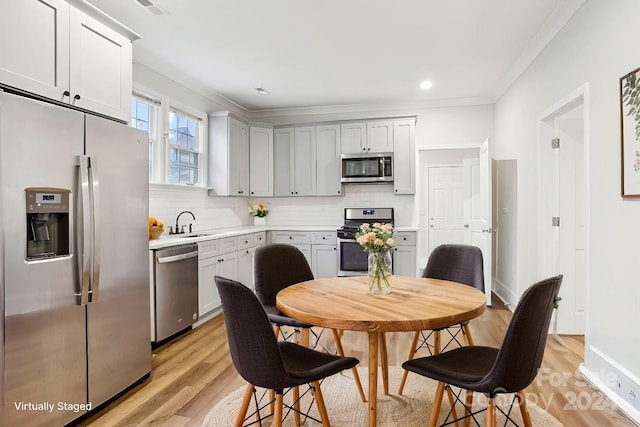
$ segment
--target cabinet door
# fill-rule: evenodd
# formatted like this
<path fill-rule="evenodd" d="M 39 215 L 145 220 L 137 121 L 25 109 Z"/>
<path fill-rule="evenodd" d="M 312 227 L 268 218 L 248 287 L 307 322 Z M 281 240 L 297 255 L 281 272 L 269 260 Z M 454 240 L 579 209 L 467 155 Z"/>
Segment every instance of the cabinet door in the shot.
<path fill-rule="evenodd" d="M 253 263 L 253 256 L 255 252 L 255 247 L 253 248 L 248 248 L 238 252 L 237 261 L 237 280 L 241 283 L 253 290 L 255 290 L 254 280 Z"/>
<path fill-rule="evenodd" d="M 69 89 L 69 4 L 62 0 L 21 0 L 19 1 L 3 1 L 0 14 L 0 82 L 18 88 L 64 102 L 70 99 L 62 94 Z"/>
<path fill-rule="evenodd" d="M 294 195 L 299 196 L 307 196 L 316 194 L 316 165 L 315 152 L 316 140 L 315 127 L 301 127 L 295 128 L 294 147 Z"/>
<path fill-rule="evenodd" d="M 417 272 L 416 267 L 416 246 L 395 246 L 393 254 L 393 274 L 401 276 L 415 277 Z"/>
<path fill-rule="evenodd" d="M 315 278 L 323 278 L 336 277 L 338 268 L 337 257 L 337 250 L 336 245 L 312 245 L 312 270 Z"/>
<path fill-rule="evenodd" d="M 69 56 L 70 82 L 70 103 L 74 105 L 126 121 L 130 121 L 130 114 L 132 83 L 132 45 L 130 40 L 98 21 L 71 7 L 70 12 L 70 52 Z"/>
<path fill-rule="evenodd" d="M 273 196 L 273 167 L 274 163 L 273 142 L 273 129 L 257 127 L 250 127 L 249 142 L 249 187 L 251 196 Z"/>
<path fill-rule="evenodd" d="M 218 272 L 218 256 L 198 261 L 198 313 L 200 318 L 221 305 L 221 301 L 215 284 L 214 277 Z"/>
<path fill-rule="evenodd" d="M 393 152 L 394 143 L 393 138 L 393 121 L 389 120 L 377 121 L 367 122 L 367 152 L 374 153 Z"/>
<path fill-rule="evenodd" d="M 342 187 L 340 178 L 341 174 L 341 164 L 340 155 L 341 151 L 340 134 L 340 125 L 325 125 L 316 127 L 316 194 L 320 196 L 323 195 L 338 195 L 342 194 Z"/>
<path fill-rule="evenodd" d="M 395 120 L 393 136 L 394 140 L 394 155 L 393 164 L 394 186 L 394 194 L 415 194 L 415 120 L 411 119 L 405 120 Z"/>
<path fill-rule="evenodd" d="M 292 158 L 294 138 L 294 133 L 293 128 L 283 128 L 274 130 L 274 196 L 290 196 L 294 195 L 293 182 L 293 165 Z"/>
<path fill-rule="evenodd" d="M 233 280 L 237 280 L 237 252 L 231 252 L 217 257 L 217 266 L 216 275 L 224 277 Z"/>
<path fill-rule="evenodd" d="M 229 138 L 228 143 L 229 161 L 229 195 L 242 196 L 249 196 L 249 130 L 247 125 L 231 117 L 229 119 Z"/>
<path fill-rule="evenodd" d="M 341 124 L 341 152 L 344 154 L 362 153 L 366 151 L 367 129 L 366 123 L 362 122 L 360 123 L 345 123 Z"/>

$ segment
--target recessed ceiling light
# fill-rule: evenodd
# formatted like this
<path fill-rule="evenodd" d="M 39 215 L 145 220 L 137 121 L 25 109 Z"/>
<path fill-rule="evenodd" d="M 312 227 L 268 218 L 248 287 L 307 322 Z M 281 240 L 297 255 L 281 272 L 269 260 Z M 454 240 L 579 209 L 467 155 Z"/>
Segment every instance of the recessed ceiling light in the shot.
<path fill-rule="evenodd" d="M 261 95 L 269 95 L 270 93 L 269 91 L 263 88 L 259 87 L 254 89 Z"/>
<path fill-rule="evenodd" d="M 422 81 L 424 82 L 420 83 L 420 88 L 424 90 L 430 89 L 433 86 L 431 82 L 429 81 Z"/>

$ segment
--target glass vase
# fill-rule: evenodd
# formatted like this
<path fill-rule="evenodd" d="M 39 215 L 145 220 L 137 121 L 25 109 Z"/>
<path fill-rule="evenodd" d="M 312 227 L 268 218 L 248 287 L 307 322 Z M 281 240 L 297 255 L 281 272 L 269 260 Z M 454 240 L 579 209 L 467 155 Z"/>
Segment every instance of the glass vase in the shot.
<path fill-rule="evenodd" d="M 368 256 L 368 274 L 370 278 L 370 293 L 378 295 L 389 294 L 391 290 L 389 278 L 392 274 L 392 259 L 390 251 L 386 251 L 384 252 L 370 252 Z"/>

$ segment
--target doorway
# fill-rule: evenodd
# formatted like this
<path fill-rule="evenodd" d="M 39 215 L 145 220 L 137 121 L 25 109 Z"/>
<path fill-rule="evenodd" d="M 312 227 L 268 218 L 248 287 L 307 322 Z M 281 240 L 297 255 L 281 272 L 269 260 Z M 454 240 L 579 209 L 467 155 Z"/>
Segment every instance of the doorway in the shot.
<path fill-rule="evenodd" d="M 584 335 L 586 327 L 587 292 L 589 279 L 588 268 L 588 181 L 587 166 L 588 138 L 586 114 L 587 87 L 583 87 L 574 93 L 557 103 L 541 116 L 539 123 L 539 195 L 540 205 L 539 230 L 540 242 L 538 250 L 539 260 L 539 277 L 545 277 L 557 274 L 564 274 L 563 283 L 559 295 L 561 299 L 557 313 L 557 321 L 554 332 L 558 334 Z"/>
<path fill-rule="evenodd" d="M 419 150 L 421 186 L 422 190 L 419 199 L 420 234 L 422 238 L 419 247 L 419 257 L 420 267 L 424 266 L 432 250 L 440 244 L 471 244 L 481 248 L 485 265 L 485 291 L 488 305 L 491 305 L 491 293 L 493 289 L 492 256 L 493 229 L 491 225 L 491 160 L 488 139 L 478 146 L 467 148 L 438 148 Z"/>

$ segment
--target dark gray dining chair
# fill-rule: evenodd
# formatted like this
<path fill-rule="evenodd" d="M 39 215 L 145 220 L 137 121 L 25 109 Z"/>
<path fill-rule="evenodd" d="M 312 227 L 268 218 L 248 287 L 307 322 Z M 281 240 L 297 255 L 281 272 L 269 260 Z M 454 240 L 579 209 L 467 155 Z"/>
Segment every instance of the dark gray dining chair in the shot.
<path fill-rule="evenodd" d="M 463 419 L 468 423 L 472 417 L 480 426 L 474 415 L 487 410 L 487 426 L 496 426 L 496 410 L 495 399 L 497 395 L 505 393 L 516 393 L 512 405 L 517 398 L 525 426 L 530 427 L 531 423 L 523 390 L 533 381 L 541 364 L 545 348 L 552 313 L 562 280 L 562 275 L 536 282 L 524 292 L 515 310 L 509 325 L 501 349 L 481 346 L 465 346 L 434 355 L 406 361 L 401 365 L 404 369 L 438 381 L 437 387 L 429 423 L 429 427 L 436 427 L 445 388 L 451 393 L 450 385 L 461 389 L 454 400 L 465 406 Z M 473 392 L 484 393 L 488 398 L 487 408 L 472 413 Z M 498 408 L 510 421 L 511 408 L 506 412 Z M 463 401 L 460 397 L 462 389 L 467 390 Z M 457 418 L 455 407 L 448 413 Z M 449 425 L 456 421 L 449 421 L 448 416 L 443 425 Z"/>
<path fill-rule="evenodd" d="M 281 326 L 288 326 L 294 328 L 294 341 L 309 347 L 309 337 L 312 325 L 297 320 L 283 314 L 276 306 L 276 297 L 279 291 L 295 284 L 314 279 L 312 271 L 303 253 L 296 246 L 284 244 L 271 244 L 257 248 L 254 257 L 254 281 L 256 294 L 275 329 L 276 336 L 280 336 Z M 352 368 L 352 373 L 362 401 L 366 401 L 364 391 L 356 368 Z M 331 329 L 338 355 L 344 356 L 343 349 L 339 332 Z M 299 332 L 301 339 L 297 338 Z"/>
<path fill-rule="evenodd" d="M 437 247 L 433 250 L 424 269 L 422 277 L 452 281 L 471 286 L 484 292 L 484 279 L 483 258 L 481 250 L 476 246 L 457 244 L 445 244 Z M 409 360 L 413 359 L 417 351 L 423 348 L 428 349 L 430 354 L 437 354 L 444 350 L 451 344 L 455 342 L 459 346 L 463 344 L 457 338 L 462 334 L 464 345 L 474 345 L 468 321 L 447 328 L 425 331 L 416 331 L 408 355 Z M 402 395 L 408 372 L 404 371 L 399 387 L 398 394 Z M 447 331 L 449 339 L 442 347 L 441 331 Z M 429 339 L 433 336 L 433 349 L 429 343 Z"/>
<path fill-rule="evenodd" d="M 251 290 L 238 282 L 215 275 L 215 281 L 221 298 L 232 361 L 238 372 L 248 383 L 242 404 L 237 415 L 235 426 L 240 427 L 250 417 L 246 417 L 248 407 L 257 387 L 273 390 L 275 394 L 275 407 L 273 413 L 275 426 L 281 426 L 284 406 L 299 416 L 295 423 L 299 425 L 300 405 L 298 400 L 289 405 L 285 405 L 283 399 L 284 390 L 308 384 L 314 397 L 321 420 L 314 420 L 325 425 L 330 425 L 320 386 L 320 380 L 356 366 L 359 362 L 356 358 L 339 356 L 317 351 L 288 341 L 278 341 L 273 333 L 272 327 L 260 302 Z M 262 418 L 258 409 L 256 414 L 260 426 Z"/>

